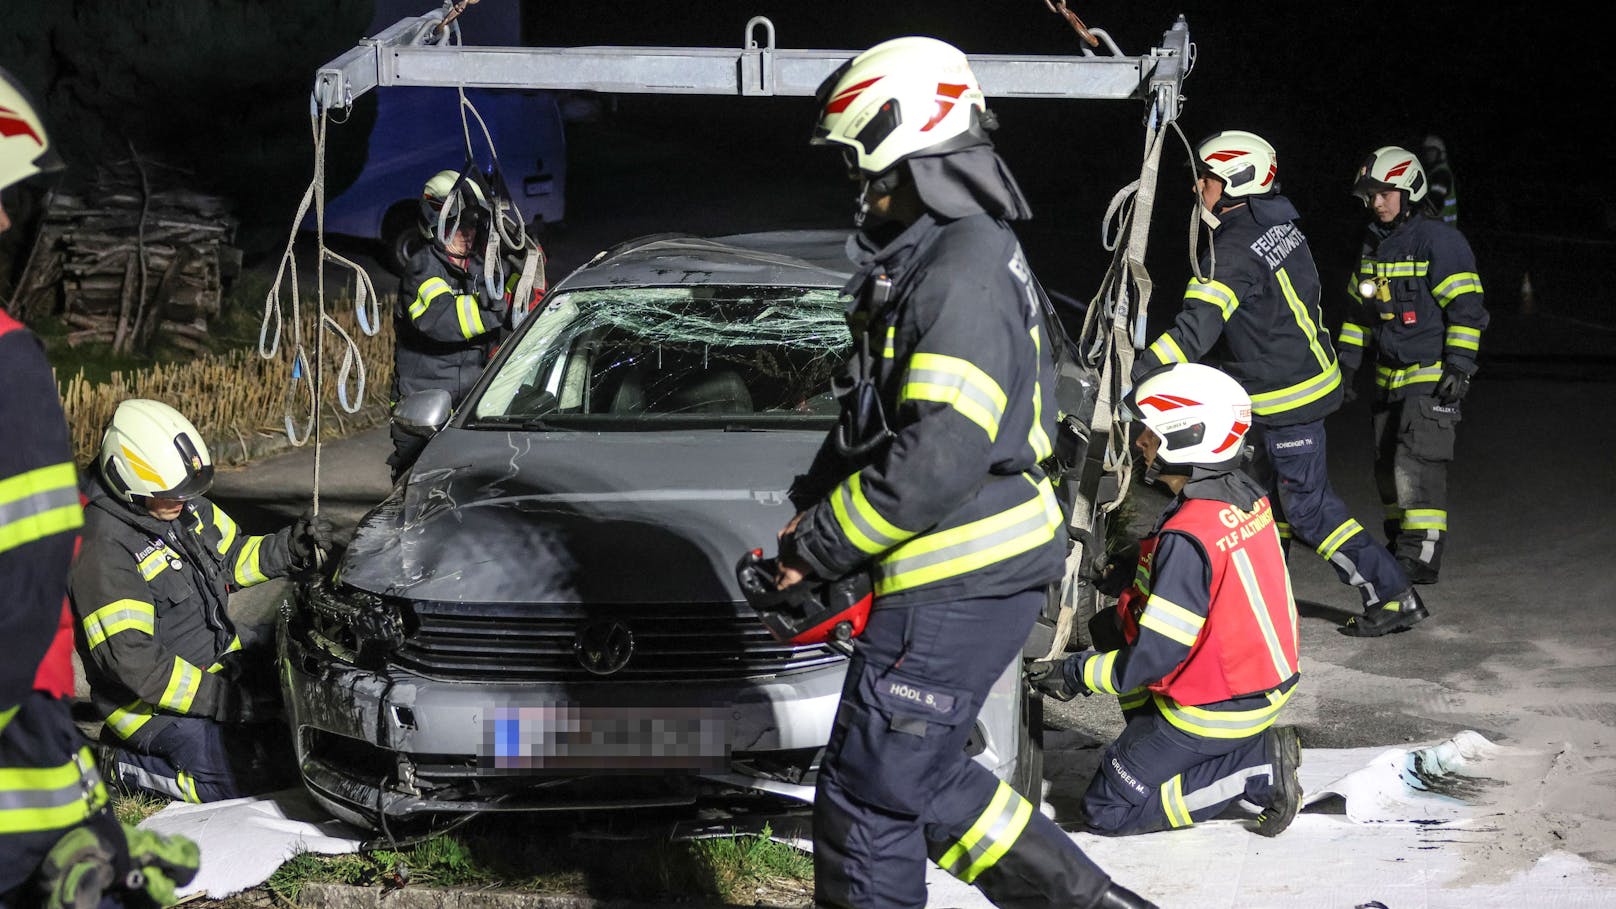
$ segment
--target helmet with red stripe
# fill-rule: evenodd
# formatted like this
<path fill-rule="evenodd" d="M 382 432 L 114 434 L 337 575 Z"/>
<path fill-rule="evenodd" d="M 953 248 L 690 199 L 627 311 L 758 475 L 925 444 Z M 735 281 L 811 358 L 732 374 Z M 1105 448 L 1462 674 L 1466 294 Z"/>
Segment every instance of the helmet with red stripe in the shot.
<path fill-rule="evenodd" d="M 52 146 L 39 116 L 23 88 L 4 70 L 0 68 L 0 189 L 40 173 L 49 173 L 62 169 L 62 161 Z"/>
<path fill-rule="evenodd" d="M 986 130 L 992 128 L 983 93 L 964 53 L 946 42 L 927 37 L 910 36 L 884 41 L 846 62 L 822 83 L 817 93 L 818 117 L 811 142 L 817 145 L 834 144 L 843 147 L 851 165 L 868 176 L 880 175 L 910 156 L 943 154 L 962 148 L 989 143 Z"/>
<path fill-rule="evenodd" d="M 1359 169 L 1352 193 L 1367 205 L 1371 205 L 1374 194 L 1392 189 L 1402 190 L 1406 195 L 1406 202 L 1419 203 L 1427 196 L 1428 182 L 1418 156 L 1410 150 L 1397 146 L 1384 146 L 1373 152 Z"/>
<path fill-rule="evenodd" d="M 1238 130 L 1224 130 L 1205 139 L 1197 146 L 1198 172 L 1217 177 L 1223 184 L 1223 196 L 1233 198 L 1242 198 L 1263 195 L 1277 190 L 1277 154 L 1269 143 L 1254 133 Z"/>
<path fill-rule="evenodd" d="M 1147 376 L 1132 391 L 1124 403 L 1129 414 L 1161 439 L 1155 459 L 1176 468 L 1202 467 L 1223 470 L 1236 467 L 1243 452 L 1244 439 L 1252 421 L 1250 396 L 1236 380 L 1216 368 L 1196 363 L 1177 363 Z"/>

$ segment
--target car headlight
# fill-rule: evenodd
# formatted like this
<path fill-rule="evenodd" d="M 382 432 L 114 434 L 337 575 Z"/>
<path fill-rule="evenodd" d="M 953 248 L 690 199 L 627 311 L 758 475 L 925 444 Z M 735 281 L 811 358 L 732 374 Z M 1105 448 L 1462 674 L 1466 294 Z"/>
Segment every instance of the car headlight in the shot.
<path fill-rule="evenodd" d="M 332 656 L 350 663 L 365 664 L 378 662 L 401 646 L 407 636 L 407 624 L 400 610 L 378 595 L 346 586 L 333 587 L 329 582 L 322 580 L 304 587 L 301 598 L 302 612 L 311 641 Z"/>

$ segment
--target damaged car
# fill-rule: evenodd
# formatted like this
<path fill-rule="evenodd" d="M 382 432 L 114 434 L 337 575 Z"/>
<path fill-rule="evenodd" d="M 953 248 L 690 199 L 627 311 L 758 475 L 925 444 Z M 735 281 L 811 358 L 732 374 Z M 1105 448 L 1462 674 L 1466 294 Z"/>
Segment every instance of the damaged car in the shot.
<path fill-rule="evenodd" d="M 466 401 L 451 414 L 443 392 L 425 392 L 400 401 L 393 420 L 431 441 L 388 497 L 364 516 L 332 577 L 300 586 L 278 632 L 287 716 L 305 787 L 323 806 L 344 820 L 383 830 L 471 812 L 603 809 L 694 804 L 709 793 L 746 791 L 808 802 L 842 688 L 847 657 L 825 646 L 794 646 L 776 641 L 743 599 L 734 571 L 741 554 L 773 542 L 793 513 L 785 489 L 810 461 L 839 410 L 830 385 L 851 344 L 839 292 L 851 273 L 843 232 L 791 231 L 712 238 L 662 234 L 615 246 L 568 276 L 504 345 Z M 1041 711 L 1015 660 L 997 682 L 968 746 L 976 760 L 1037 799 L 1041 768 Z M 1027 645 L 1040 657 L 1050 637 Z"/>

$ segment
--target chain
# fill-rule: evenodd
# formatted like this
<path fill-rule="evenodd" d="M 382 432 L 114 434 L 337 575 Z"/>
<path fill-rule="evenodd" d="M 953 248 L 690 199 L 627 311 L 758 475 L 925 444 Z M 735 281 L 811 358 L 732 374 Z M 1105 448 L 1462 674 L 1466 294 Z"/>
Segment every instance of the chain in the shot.
<path fill-rule="evenodd" d="M 1064 17 L 1081 39 L 1091 47 L 1099 47 L 1099 40 L 1093 36 L 1082 21 L 1074 12 L 1067 8 L 1066 0 L 1058 0 L 1058 3 L 1050 0 L 1044 0 L 1046 7 L 1052 12 Z"/>

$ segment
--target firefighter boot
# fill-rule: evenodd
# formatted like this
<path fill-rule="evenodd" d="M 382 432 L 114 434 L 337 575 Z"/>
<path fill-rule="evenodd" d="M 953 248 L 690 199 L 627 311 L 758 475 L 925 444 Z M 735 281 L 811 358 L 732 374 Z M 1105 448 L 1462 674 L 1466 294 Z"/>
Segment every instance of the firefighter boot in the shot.
<path fill-rule="evenodd" d="M 1410 588 L 1398 597 L 1387 601 L 1380 605 L 1367 607 L 1364 614 L 1351 619 L 1341 629 L 1342 633 L 1352 636 L 1374 637 L 1405 630 L 1428 617 L 1429 613 L 1418 595 Z"/>
<path fill-rule="evenodd" d="M 1437 583 L 1439 576 L 1438 570 L 1428 563 L 1405 556 L 1401 556 L 1396 559 L 1413 584 L 1428 585 Z"/>
<path fill-rule="evenodd" d="M 1265 732 L 1272 765 L 1271 802 L 1259 815 L 1255 832 L 1266 837 L 1276 836 L 1288 827 L 1300 809 L 1302 794 L 1298 771 L 1301 760 L 1299 740 L 1294 728 L 1289 726 L 1274 726 Z"/>
<path fill-rule="evenodd" d="M 1107 889 L 1101 896 L 1100 901 L 1096 904 L 1095 909 L 1158 909 L 1157 905 L 1129 890 L 1113 883 Z"/>

